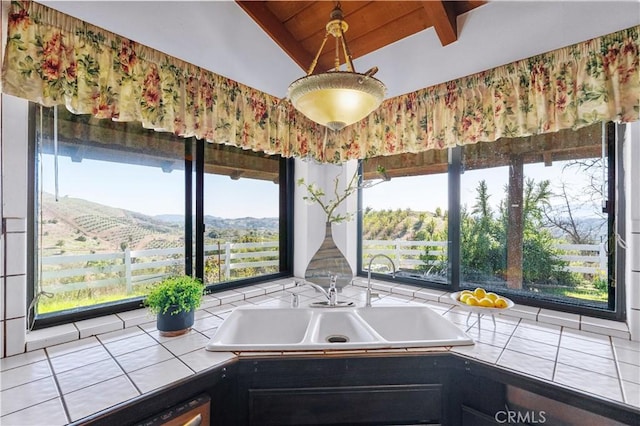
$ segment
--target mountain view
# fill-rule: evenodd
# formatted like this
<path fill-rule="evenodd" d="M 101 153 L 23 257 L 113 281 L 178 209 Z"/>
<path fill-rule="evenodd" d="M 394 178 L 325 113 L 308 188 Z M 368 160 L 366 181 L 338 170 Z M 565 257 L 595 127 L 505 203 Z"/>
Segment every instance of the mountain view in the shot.
<path fill-rule="evenodd" d="M 126 248 L 135 250 L 158 249 L 184 246 L 184 215 L 164 215 L 150 216 L 81 199 L 68 197 L 62 197 L 55 201 L 53 195 L 43 192 L 41 201 L 42 245 L 43 255 L 76 254 L 84 254 L 121 251 Z M 278 233 L 278 218 L 255 218 L 251 217 L 230 219 L 211 216 L 205 216 L 205 221 L 208 243 L 241 239 L 249 235 L 254 237 L 259 236 L 270 239 Z"/>

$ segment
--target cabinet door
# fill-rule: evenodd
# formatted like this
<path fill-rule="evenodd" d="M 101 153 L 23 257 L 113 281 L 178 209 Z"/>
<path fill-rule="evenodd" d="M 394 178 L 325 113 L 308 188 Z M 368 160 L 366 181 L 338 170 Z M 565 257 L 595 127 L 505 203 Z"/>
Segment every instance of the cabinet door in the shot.
<path fill-rule="evenodd" d="M 439 423 L 442 416 L 442 385 L 382 385 L 380 386 L 360 386 L 260 389 L 249 389 L 249 424 L 262 426 L 275 425 L 312 425 L 325 424 L 329 425 L 388 424 L 430 424 Z"/>

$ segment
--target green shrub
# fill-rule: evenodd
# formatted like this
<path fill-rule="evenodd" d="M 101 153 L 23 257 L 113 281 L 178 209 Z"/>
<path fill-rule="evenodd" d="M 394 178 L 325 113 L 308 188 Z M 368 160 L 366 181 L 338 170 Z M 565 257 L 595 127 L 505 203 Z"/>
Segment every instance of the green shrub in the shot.
<path fill-rule="evenodd" d="M 173 315 L 186 311 L 190 311 L 195 309 L 200 306 L 203 294 L 204 286 L 199 279 L 188 276 L 178 276 L 165 279 L 153 287 L 150 291 L 145 300 L 145 304 L 153 314 L 159 313 L 164 314 L 169 313 Z"/>

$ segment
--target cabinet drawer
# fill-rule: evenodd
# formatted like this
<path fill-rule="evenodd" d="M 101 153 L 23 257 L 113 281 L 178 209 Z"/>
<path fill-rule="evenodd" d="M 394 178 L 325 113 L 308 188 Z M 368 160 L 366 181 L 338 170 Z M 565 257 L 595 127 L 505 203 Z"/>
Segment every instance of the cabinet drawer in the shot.
<path fill-rule="evenodd" d="M 249 410 L 250 424 L 263 426 L 274 425 L 347 424 L 351 425 L 364 424 L 392 424 L 397 423 L 427 424 L 438 423 L 441 419 L 442 385 L 383 385 L 379 386 L 323 387 L 303 388 L 249 389 Z"/>

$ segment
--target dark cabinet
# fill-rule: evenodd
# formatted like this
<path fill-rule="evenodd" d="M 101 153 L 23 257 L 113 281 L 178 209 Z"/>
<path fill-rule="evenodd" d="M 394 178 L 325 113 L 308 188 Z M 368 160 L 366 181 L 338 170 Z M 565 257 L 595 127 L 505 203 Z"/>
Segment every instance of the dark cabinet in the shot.
<path fill-rule="evenodd" d="M 383 385 L 381 386 L 358 386 L 272 389 L 257 389 L 249 390 L 249 424 L 257 426 L 284 425 L 336 425 L 340 424 L 357 425 L 388 424 L 435 424 L 440 423 L 442 408 L 442 385 Z"/>
<path fill-rule="evenodd" d="M 261 425 L 356 425 L 448 424 L 448 377 L 447 358 L 440 356 L 429 357 L 373 358 L 332 358 L 273 360 L 264 360 L 241 364 L 239 369 L 238 396 L 240 418 L 238 424 Z"/>

